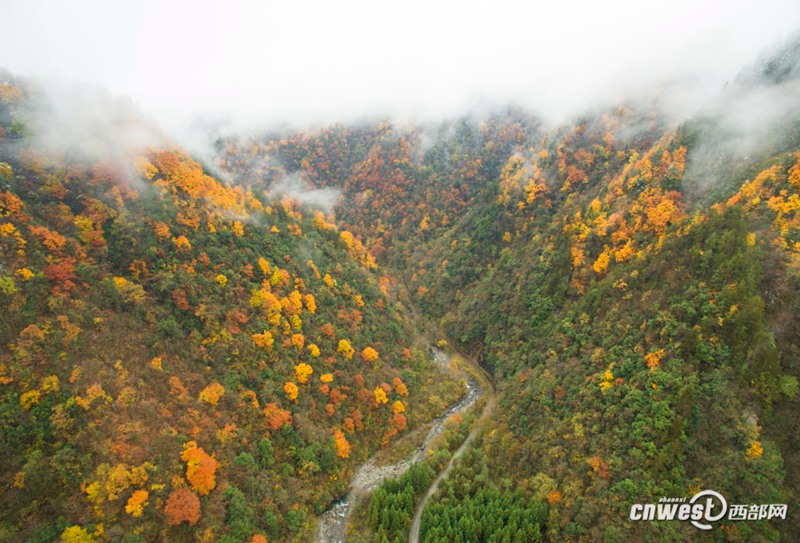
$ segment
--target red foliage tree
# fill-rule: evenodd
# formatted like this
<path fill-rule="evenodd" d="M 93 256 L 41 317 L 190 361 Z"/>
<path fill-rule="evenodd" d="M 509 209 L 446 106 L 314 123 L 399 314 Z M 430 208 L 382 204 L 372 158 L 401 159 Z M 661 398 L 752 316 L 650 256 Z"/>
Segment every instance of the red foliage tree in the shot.
<path fill-rule="evenodd" d="M 168 521 L 169 525 L 178 525 L 185 521 L 192 525 L 196 524 L 200 518 L 200 501 L 197 495 L 186 487 L 181 487 L 174 490 L 170 495 L 164 508 Z"/>
<path fill-rule="evenodd" d="M 50 264 L 43 269 L 43 274 L 58 288 L 68 291 L 75 287 L 73 280 L 76 279 L 75 270 L 76 259 L 68 257 Z"/>

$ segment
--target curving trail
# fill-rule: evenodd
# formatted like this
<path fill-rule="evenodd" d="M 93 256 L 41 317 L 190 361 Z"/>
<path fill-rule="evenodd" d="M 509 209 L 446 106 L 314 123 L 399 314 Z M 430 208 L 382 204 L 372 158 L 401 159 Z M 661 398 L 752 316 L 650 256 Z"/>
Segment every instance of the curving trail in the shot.
<path fill-rule="evenodd" d="M 427 490 L 419 504 L 416 507 L 409 536 L 409 543 L 419 543 L 419 537 L 421 525 L 421 518 L 425 507 L 430 499 L 437 491 L 440 483 L 449 473 L 452 469 L 456 461 L 463 453 L 477 435 L 480 430 L 481 422 L 489 418 L 495 407 L 496 403 L 496 389 L 493 381 L 489 375 L 472 359 L 464 357 L 482 376 L 489 385 L 487 388 L 488 400 L 484 407 L 480 418 L 476 421 L 467 437 L 455 452 L 446 466 L 437 476 Z"/>
<path fill-rule="evenodd" d="M 347 492 L 340 500 L 335 503 L 320 517 L 317 538 L 318 543 L 342 543 L 346 541 L 346 525 L 357 497 L 370 492 L 380 485 L 384 479 L 399 477 L 409 469 L 412 463 L 423 460 L 427 455 L 427 451 L 433 441 L 444 429 L 445 422 L 455 413 L 464 412 L 477 402 L 487 388 L 490 395 L 489 401 L 484 409 L 481 419 L 486 417 L 494 403 L 494 384 L 485 372 L 472 360 L 465 358 L 470 364 L 475 366 L 490 386 L 484 387 L 472 378 L 468 381 L 466 394 L 436 419 L 421 445 L 413 455 L 399 462 L 388 465 L 378 465 L 375 455 L 357 468 Z M 434 349 L 434 357 L 439 364 L 444 365 L 448 363 L 449 357 L 438 349 Z M 470 433 L 455 454 L 454 459 L 459 455 L 476 434 L 475 427 Z M 451 467 L 452 461 L 434 482 L 435 485 Z M 427 500 L 427 493 L 423 505 Z M 428 493 L 432 493 L 430 487 Z"/>

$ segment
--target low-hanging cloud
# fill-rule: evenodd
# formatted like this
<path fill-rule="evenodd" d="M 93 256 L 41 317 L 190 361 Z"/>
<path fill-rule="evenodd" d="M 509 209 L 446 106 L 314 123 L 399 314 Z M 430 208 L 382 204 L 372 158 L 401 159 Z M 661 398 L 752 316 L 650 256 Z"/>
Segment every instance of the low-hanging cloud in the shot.
<path fill-rule="evenodd" d="M 800 18 L 800 5 L 794 0 L 680 0 L 655 4 L 630 0 L 543 2 L 408 1 L 399 4 L 348 0 L 341 2 L 267 2 L 232 0 L 223 4 L 206 0 L 162 2 L 151 0 L 120 3 L 86 0 L 67 3 L 12 0 L 4 5 L 4 31 L 0 36 L 1 63 L 21 74 L 58 75 L 105 85 L 112 93 L 125 95 L 170 128 L 198 114 L 232 119 L 237 126 L 261 127 L 283 123 L 300 126 L 373 117 L 437 120 L 514 103 L 556 122 L 599 103 L 620 101 L 639 90 L 678 81 L 686 103 L 700 103 L 730 79 L 764 47 L 794 30 Z"/>
<path fill-rule="evenodd" d="M 703 193 L 742 169 L 767 155 L 777 154 L 800 145 L 800 136 L 795 128 L 800 118 L 800 34 L 788 40 L 775 50 L 769 51 L 746 69 L 712 101 L 708 102 L 700 111 L 696 121 L 687 128 L 695 133 L 696 147 L 690 156 L 686 177 L 686 187 L 694 192 Z"/>
<path fill-rule="evenodd" d="M 73 162 L 92 164 L 100 162 L 112 163 L 128 182 L 136 182 L 138 176 L 135 172 L 135 159 L 148 147 L 165 145 L 169 140 L 155 123 L 147 121 L 129 98 L 117 98 L 101 87 L 78 84 L 61 80 L 35 80 L 26 99 L 29 103 L 19 119 L 25 127 L 26 137 L 19 144 L 25 146 L 33 143 L 39 151 Z"/>
<path fill-rule="evenodd" d="M 287 196 L 298 201 L 302 204 L 311 207 L 319 208 L 327 212 L 331 212 L 339 199 L 341 195 L 341 191 L 337 189 L 329 187 L 321 188 L 313 188 L 304 180 L 300 174 L 295 173 L 284 176 L 270 186 L 268 196 L 275 199 L 285 196 Z"/>

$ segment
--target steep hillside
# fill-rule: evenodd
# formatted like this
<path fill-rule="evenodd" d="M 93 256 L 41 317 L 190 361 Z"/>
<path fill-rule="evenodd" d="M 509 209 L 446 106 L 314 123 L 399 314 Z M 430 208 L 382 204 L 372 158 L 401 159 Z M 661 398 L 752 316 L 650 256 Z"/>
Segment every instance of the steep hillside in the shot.
<path fill-rule="evenodd" d="M 312 133 L 269 135 L 244 142 L 222 142 L 220 163 L 236 175 L 243 159 L 272 166 L 261 178 L 267 186 L 289 174 L 312 187 L 336 187 L 344 192 L 336 214 L 380 259 L 401 271 L 422 312 L 495 374 L 503 399 L 495 428 L 484 434 L 477 449 L 444 488 L 421 530 L 425 541 L 453 541 L 454 533 L 489 525 L 493 508 L 525 498 L 548 504 L 545 538 L 554 541 L 680 540 L 697 535 L 697 528 L 682 522 L 633 522 L 627 519 L 631 504 L 656 502 L 662 497 L 689 497 L 701 489 L 716 489 L 732 503 L 798 503 L 797 380 L 798 259 L 800 255 L 800 142 L 797 138 L 796 42 L 751 68 L 693 119 L 676 126 L 656 108 L 629 105 L 586 116 L 567 126 L 545 129 L 534 119 L 514 111 L 485 120 L 466 119 L 441 127 L 333 127 Z M 791 541 L 800 530 L 798 511 L 790 505 L 788 520 L 741 522 L 718 525 L 709 537 L 719 541 Z M 469 480 L 481 473 L 481 485 Z"/>
<path fill-rule="evenodd" d="M 96 114 L 88 123 L 50 101 L 37 90 L 7 75 L 0 84 L 0 299 L 6 311 L 0 326 L 0 480 L 0 540 L 7 541 L 206 541 L 280 541 L 310 534 L 313 518 L 344 490 L 352 467 L 399 434 L 430 419 L 460 394 L 460 386 L 439 374 L 415 344 L 416 330 L 398 301 L 397 281 L 381 273 L 361 244 L 322 210 L 216 179 L 197 162 L 144 127 L 144 121 L 109 98 L 90 96 L 83 102 Z"/>
<path fill-rule="evenodd" d="M 428 322 L 495 375 L 500 400 L 493 419 L 441 485 L 422 517 L 421 541 L 683 541 L 699 535 L 688 522 L 631 521 L 631 506 L 715 489 L 731 504 L 789 504 L 787 519 L 718 522 L 703 538 L 713 541 L 796 541 L 800 530 L 799 352 L 800 266 L 800 54 L 797 40 L 759 59 L 691 119 L 678 121 L 660 106 L 631 103 L 589 113 L 561 126 L 546 126 L 533 115 L 514 110 L 419 127 L 382 122 L 216 140 L 218 156 L 202 165 L 143 122 L 128 105 L 94 97 L 67 109 L 8 74 L 0 81 L 0 299 L 8 310 L 0 325 L 1 539 L 19 541 L 279 541 L 310 539 L 314 518 L 345 490 L 354 466 L 402 433 L 431 419 L 460 394 L 460 386 L 432 368 L 418 340 L 420 321 Z M 385 491 L 409 513 L 424 486 L 401 481 Z M 400 514 L 378 513 L 376 505 L 369 512 L 375 542 L 401 529 L 381 530 Z"/>

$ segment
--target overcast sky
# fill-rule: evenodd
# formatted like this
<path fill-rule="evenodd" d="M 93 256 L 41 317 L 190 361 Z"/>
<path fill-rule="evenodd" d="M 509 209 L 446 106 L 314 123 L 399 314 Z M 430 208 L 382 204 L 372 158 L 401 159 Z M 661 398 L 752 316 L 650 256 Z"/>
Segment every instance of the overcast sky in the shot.
<path fill-rule="evenodd" d="M 796 0 L 677 0 L 650 2 L 645 0 L 465 1 L 404 0 L 400 1 L 266 1 L 220 0 L 214 1 L 0 0 L 0 64 L 21 75 L 58 76 L 105 86 L 114 94 L 129 95 L 141 109 L 168 124 L 187 115 L 233 115 L 242 123 L 300 123 L 345 121 L 365 115 L 446 116 L 507 103 L 522 105 L 555 117 L 575 113 L 598 100 L 614 99 L 671 81 L 671 91 L 692 89 L 692 100 L 717 90 L 764 49 L 800 29 L 800 3 Z"/>

